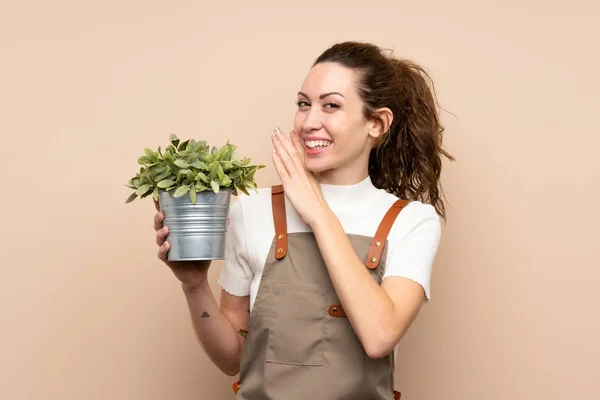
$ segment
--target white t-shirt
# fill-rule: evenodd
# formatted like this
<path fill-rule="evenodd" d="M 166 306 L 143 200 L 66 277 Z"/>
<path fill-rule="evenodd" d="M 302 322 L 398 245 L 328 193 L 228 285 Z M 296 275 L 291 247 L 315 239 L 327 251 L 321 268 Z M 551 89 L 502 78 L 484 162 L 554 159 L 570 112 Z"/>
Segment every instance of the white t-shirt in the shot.
<path fill-rule="evenodd" d="M 224 290 L 236 296 L 250 296 L 250 308 L 252 309 L 258 290 L 262 274 L 275 233 L 272 211 L 271 188 L 264 188 L 246 195 L 242 194 L 231 205 L 229 215 L 230 220 L 226 238 L 225 261 L 218 282 Z M 422 286 L 427 299 L 430 300 L 430 277 L 441 234 L 441 221 L 433 206 L 413 200 L 399 214 L 388 236 L 387 257 L 383 279 L 390 276 L 402 276 L 417 282 Z M 373 237 L 386 212 L 398 198 L 373 185 L 371 179 L 368 177 L 358 184 L 345 186 L 321 184 L 323 196 L 347 233 Z M 304 224 L 286 197 L 286 211 L 288 232 L 311 232 L 310 228 Z"/>

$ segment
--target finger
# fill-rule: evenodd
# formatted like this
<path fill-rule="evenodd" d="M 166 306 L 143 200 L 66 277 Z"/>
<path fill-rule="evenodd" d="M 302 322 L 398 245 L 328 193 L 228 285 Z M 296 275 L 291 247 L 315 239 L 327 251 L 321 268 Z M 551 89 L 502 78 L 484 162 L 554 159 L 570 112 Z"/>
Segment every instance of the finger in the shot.
<path fill-rule="evenodd" d="M 168 241 L 165 241 L 160 247 L 158 253 L 158 258 L 162 260 L 163 261 L 167 261 L 167 257 L 168 251 L 170 246 Z"/>
<path fill-rule="evenodd" d="M 287 173 L 287 174 L 293 180 L 297 175 L 297 168 L 292 158 L 283 144 L 283 135 L 275 131 L 272 136 L 272 140 L 275 151 L 281 164 Z"/>
<path fill-rule="evenodd" d="M 294 129 L 291 134 L 291 138 L 292 142 L 299 156 L 299 157 L 302 162 L 303 167 L 305 167 L 304 160 L 305 160 L 304 147 L 296 131 Z"/>
<path fill-rule="evenodd" d="M 160 205 L 158 201 L 153 198 L 154 204 L 157 211 L 160 211 Z"/>
<path fill-rule="evenodd" d="M 166 226 L 161 229 L 157 231 L 156 238 L 156 242 L 160 247 L 165 241 L 166 236 L 167 238 L 168 232 L 168 226 L 167 228 Z"/>
<path fill-rule="evenodd" d="M 315 177 L 313 172 L 308 170 L 306 166 L 305 159 L 305 150 L 304 145 L 301 140 L 298 134 L 295 130 L 292 130 L 291 137 L 292 142 L 296 149 L 299 155 L 300 161 L 301 159 L 303 169 L 307 176 L 311 187 L 316 192 L 320 191 L 320 187 Z"/>
<path fill-rule="evenodd" d="M 273 150 L 272 156 L 273 160 L 273 163 L 278 174 L 282 182 L 282 183 L 287 182 L 290 178 L 290 176 L 287 171 L 281 160 L 280 156 L 277 154 L 276 150 Z"/>
<path fill-rule="evenodd" d="M 159 212 L 155 214 L 154 219 L 154 228 L 156 231 L 160 230 L 163 226 L 163 214 L 160 210 Z"/>
<path fill-rule="evenodd" d="M 277 137 L 288 154 L 293 162 L 295 167 L 300 171 L 304 168 L 304 165 L 301 156 L 296 147 L 290 139 L 286 136 L 281 133 L 279 130 Z"/>

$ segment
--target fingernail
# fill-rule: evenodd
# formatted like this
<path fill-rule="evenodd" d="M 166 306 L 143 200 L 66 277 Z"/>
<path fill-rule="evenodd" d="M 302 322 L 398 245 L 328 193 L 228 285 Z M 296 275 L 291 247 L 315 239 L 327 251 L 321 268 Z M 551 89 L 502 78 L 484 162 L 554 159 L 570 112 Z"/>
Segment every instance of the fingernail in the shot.
<path fill-rule="evenodd" d="M 278 126 L 277 128 L 276 126 L 275 130 L 277 134 L 281 134 L 281 132 Z"/>

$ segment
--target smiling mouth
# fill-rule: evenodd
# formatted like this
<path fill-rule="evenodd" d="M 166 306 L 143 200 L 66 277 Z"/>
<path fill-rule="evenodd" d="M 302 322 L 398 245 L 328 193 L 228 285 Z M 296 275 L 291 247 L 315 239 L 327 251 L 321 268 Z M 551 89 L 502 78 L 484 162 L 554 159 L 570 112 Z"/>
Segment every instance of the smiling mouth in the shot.
<path fill-rule="evenodd" d="M 306 147 L 310 149 L 319 149 L 328 147 L 332 142 L 331 141 L 321 140 L 308 140 L 304 142 Z"/>

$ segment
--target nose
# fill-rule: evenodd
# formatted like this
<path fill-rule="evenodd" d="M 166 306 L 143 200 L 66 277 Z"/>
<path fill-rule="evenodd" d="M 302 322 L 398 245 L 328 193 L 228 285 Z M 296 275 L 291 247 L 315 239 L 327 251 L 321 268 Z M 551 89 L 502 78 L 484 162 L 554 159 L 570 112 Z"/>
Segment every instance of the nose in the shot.
<path fill-rule="evenodd" d="M 303 132 L 308 133 L 314 131 L 320 130 L 322 128 L 323 124 L 320 118 L 319 111 L 317 107 L 313 107 L 309 112 L 305 114 L 305 118 L 302 124 L 302 128 Z"/>

